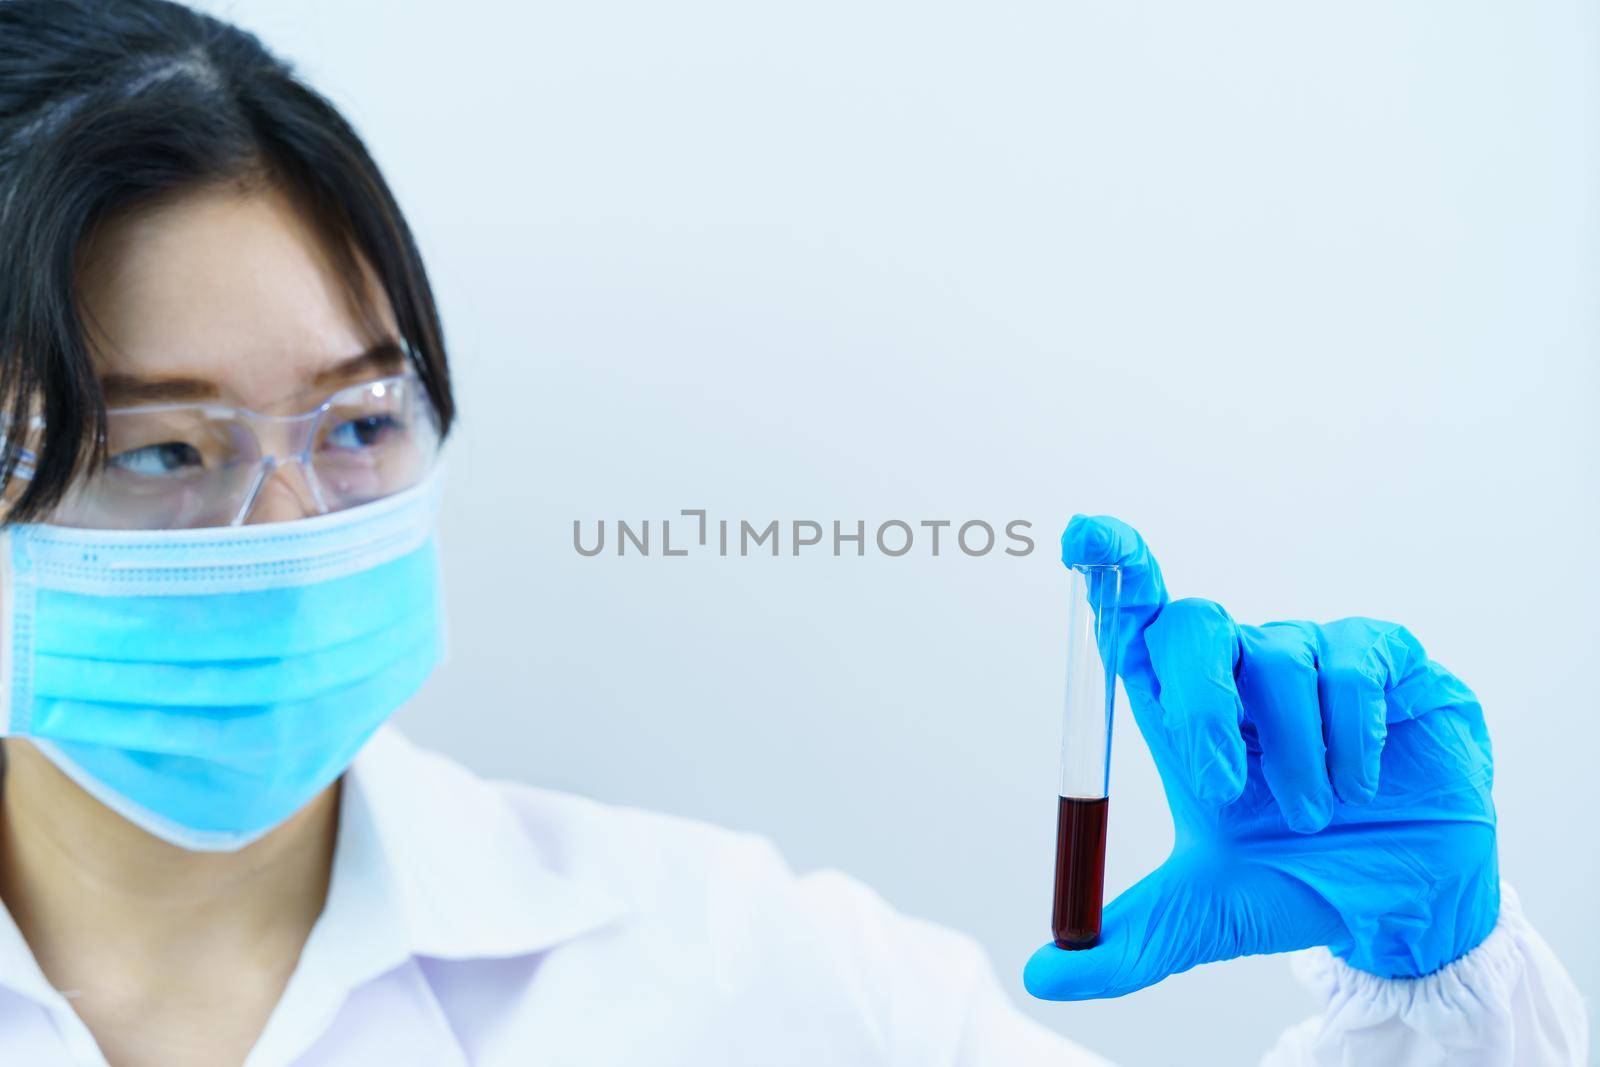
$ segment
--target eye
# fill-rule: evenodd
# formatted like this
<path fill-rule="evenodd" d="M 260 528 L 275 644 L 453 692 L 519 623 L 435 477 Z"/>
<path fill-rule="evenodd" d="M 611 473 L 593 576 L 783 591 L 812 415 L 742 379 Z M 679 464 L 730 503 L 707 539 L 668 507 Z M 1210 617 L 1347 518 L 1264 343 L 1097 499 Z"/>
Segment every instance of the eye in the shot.
<path fill-rule="evenodd" d="M 163 477 L 180 474 L 187 470 L 203 468 L 204 463 L 200 453 L 195 447 L 185 442 L 171 441 L 146 446 L 117 453 L 107 460 L 108 467 L 128 473 L 144 476 Z"/>
<path fill-rule="evenodd" d="M 325 440 L 329 446 L 352 451 L 371 448 L 383 442 L 387 436 L 402 431 L 401 423 L 391 414 L 375 414 L 341 422 L 330 430 Z"/>

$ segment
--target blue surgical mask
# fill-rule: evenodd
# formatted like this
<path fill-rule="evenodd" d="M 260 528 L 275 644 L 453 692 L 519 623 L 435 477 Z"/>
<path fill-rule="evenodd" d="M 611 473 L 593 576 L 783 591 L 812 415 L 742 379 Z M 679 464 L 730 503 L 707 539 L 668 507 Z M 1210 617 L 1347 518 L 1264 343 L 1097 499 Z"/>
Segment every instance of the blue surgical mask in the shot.
<path fill-rule="evenodd" d="M 285 523 L 185 530 L 99 530 L 23 524 L 0 533 L 0 667 L 0 735 L 26 737 L 71 779 L 114 811 L 158 837 L 188 849 L 218 851 L 239 849 L 284 821 L 340 776 L 367 739 L 422 685 L 443 653 L 435 532 L 437 477 L 403 493 L 344 511 Z"/>

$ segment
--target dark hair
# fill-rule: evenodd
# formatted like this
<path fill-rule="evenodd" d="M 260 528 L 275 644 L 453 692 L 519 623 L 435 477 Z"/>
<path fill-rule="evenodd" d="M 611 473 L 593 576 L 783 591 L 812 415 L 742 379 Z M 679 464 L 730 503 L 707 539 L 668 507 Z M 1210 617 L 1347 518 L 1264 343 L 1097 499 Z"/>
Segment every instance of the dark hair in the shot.
<path fill-rule="evenodd" d="M 390 190 L 359 137 L 336 109 L 251 34 L 167 0 L 0 0 L 0 434 L 0 491 L 11 484 L 25 445 L 37 453 L 31 477 L 4 520 L 25 521 L 46 515 L 82 468 L 105 460 L 105 403 L 93 367 L 76 294 L 82 248 L 96 226 L 118 213 L 209 182 L 263 179 L 287 191 L 325 238 L 357 307 L 368 309 L 358 256 L 366 259 L 393 307 L 399 331 L 446 432 L 455 409 L 437 309 L 415 241 Z M 42 438 L 25 442 L 25 431 L 34 415 L 43 416 Z"/>

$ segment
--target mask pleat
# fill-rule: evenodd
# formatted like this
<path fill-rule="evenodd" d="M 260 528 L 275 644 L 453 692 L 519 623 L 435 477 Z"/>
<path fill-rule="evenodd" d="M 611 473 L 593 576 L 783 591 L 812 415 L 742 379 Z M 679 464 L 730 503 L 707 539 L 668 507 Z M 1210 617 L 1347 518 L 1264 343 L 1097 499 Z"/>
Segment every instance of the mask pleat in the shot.
<path fill-rule="evenodd" d="M 437 511 L 436 485 L 422 491 L 297 523 L 211 531 L 91 531 L 22 526 L 10 532 L 11 647 L 4 651 L 12 702 L 9 732 L 38 739 L 40 749 L 90 793 L 138 825 L 177 844 L 195 848 L 236 847 L 281 822 L 337 777 L 367 738 L 420 687 L 443 653 L 437 552 L 431 534 Z"/>
<path fill-rule="evenodd" d="M 122 597 L 102 596 L 45 589 L 37 590 L 33 644 L 35 655 L 113 664 L 157 663 L 202 665 L 264 659 L 264 651 L 281 660 L 364 641 L 392 626 L 396 618 L 424 609 L 435 584 L 436 555 L 431 544 L 372 569 L 314 585 L 230 594 Z"/>

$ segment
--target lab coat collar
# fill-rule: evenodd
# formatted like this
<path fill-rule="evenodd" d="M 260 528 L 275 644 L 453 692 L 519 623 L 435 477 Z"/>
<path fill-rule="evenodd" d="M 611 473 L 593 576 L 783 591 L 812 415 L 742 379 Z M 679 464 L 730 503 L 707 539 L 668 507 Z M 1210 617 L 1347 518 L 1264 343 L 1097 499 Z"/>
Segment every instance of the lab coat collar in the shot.
<path fill-rule="evenodd" d="M 601 886 L 557 871 L 498 786 L 480 779 L 446 757 L 417 748 L 392 726 L 381 729 L 354 762 L 343 783 L 340 831 L 328 906 L 368 908 L 381 897 L 386 920 L 396 923 L 409 954 L 444 959 L 501 958 L 535 953 L 608 924 L 622 913 L 619 901 Z"/>
<path fill-rule="evenodd" d="M 414 966 L 414 959 L 464 960 L 506 958 L 537 953 L 606 926 L 624 912 L 619 902 L 601 886 L 556 870 L 500 787 L 481 780 L 445 757 L 416 748 L 393 727 L 385 727 L 367 744 L 343 779 L 338 837 L 327 901 L 288 985 L 247 1065 L 293 1062 L 317 1040 L 352 993 L 376 978 Z M 426 1038 L 442 1049 L 425 1062 L 454 1063 L 465 1053 L 442 1054 L 454 1041 L 445 1028 Z"/>
<path fill-rule="evenodd" d="M 482 781 L 446 758 L 416 748 L 392 727 L 385 727 L 366 746 L 342 781 L 340 823 L 328 898 L 291 979 L 248 1062 L 252 1065 L 291 1062 L 316 1041 L 354 991 L 377 977 L 403 969 L 418 957 L 448 960 L 507 958 L 541 952 L 610 924 L 624 913 L 618 899 L 595 882 L 556 870 L 531 827 L 518 817 L 501 787 Z M 65 1017 L 72 1012 L 66 1000 L 51 986 L 8 912 L 0 905 L 0 985 Z M 447 1028 L 422 1026 L 416 1048 L 437 1048 L 428 1063 L 465 1062 Z"/>

